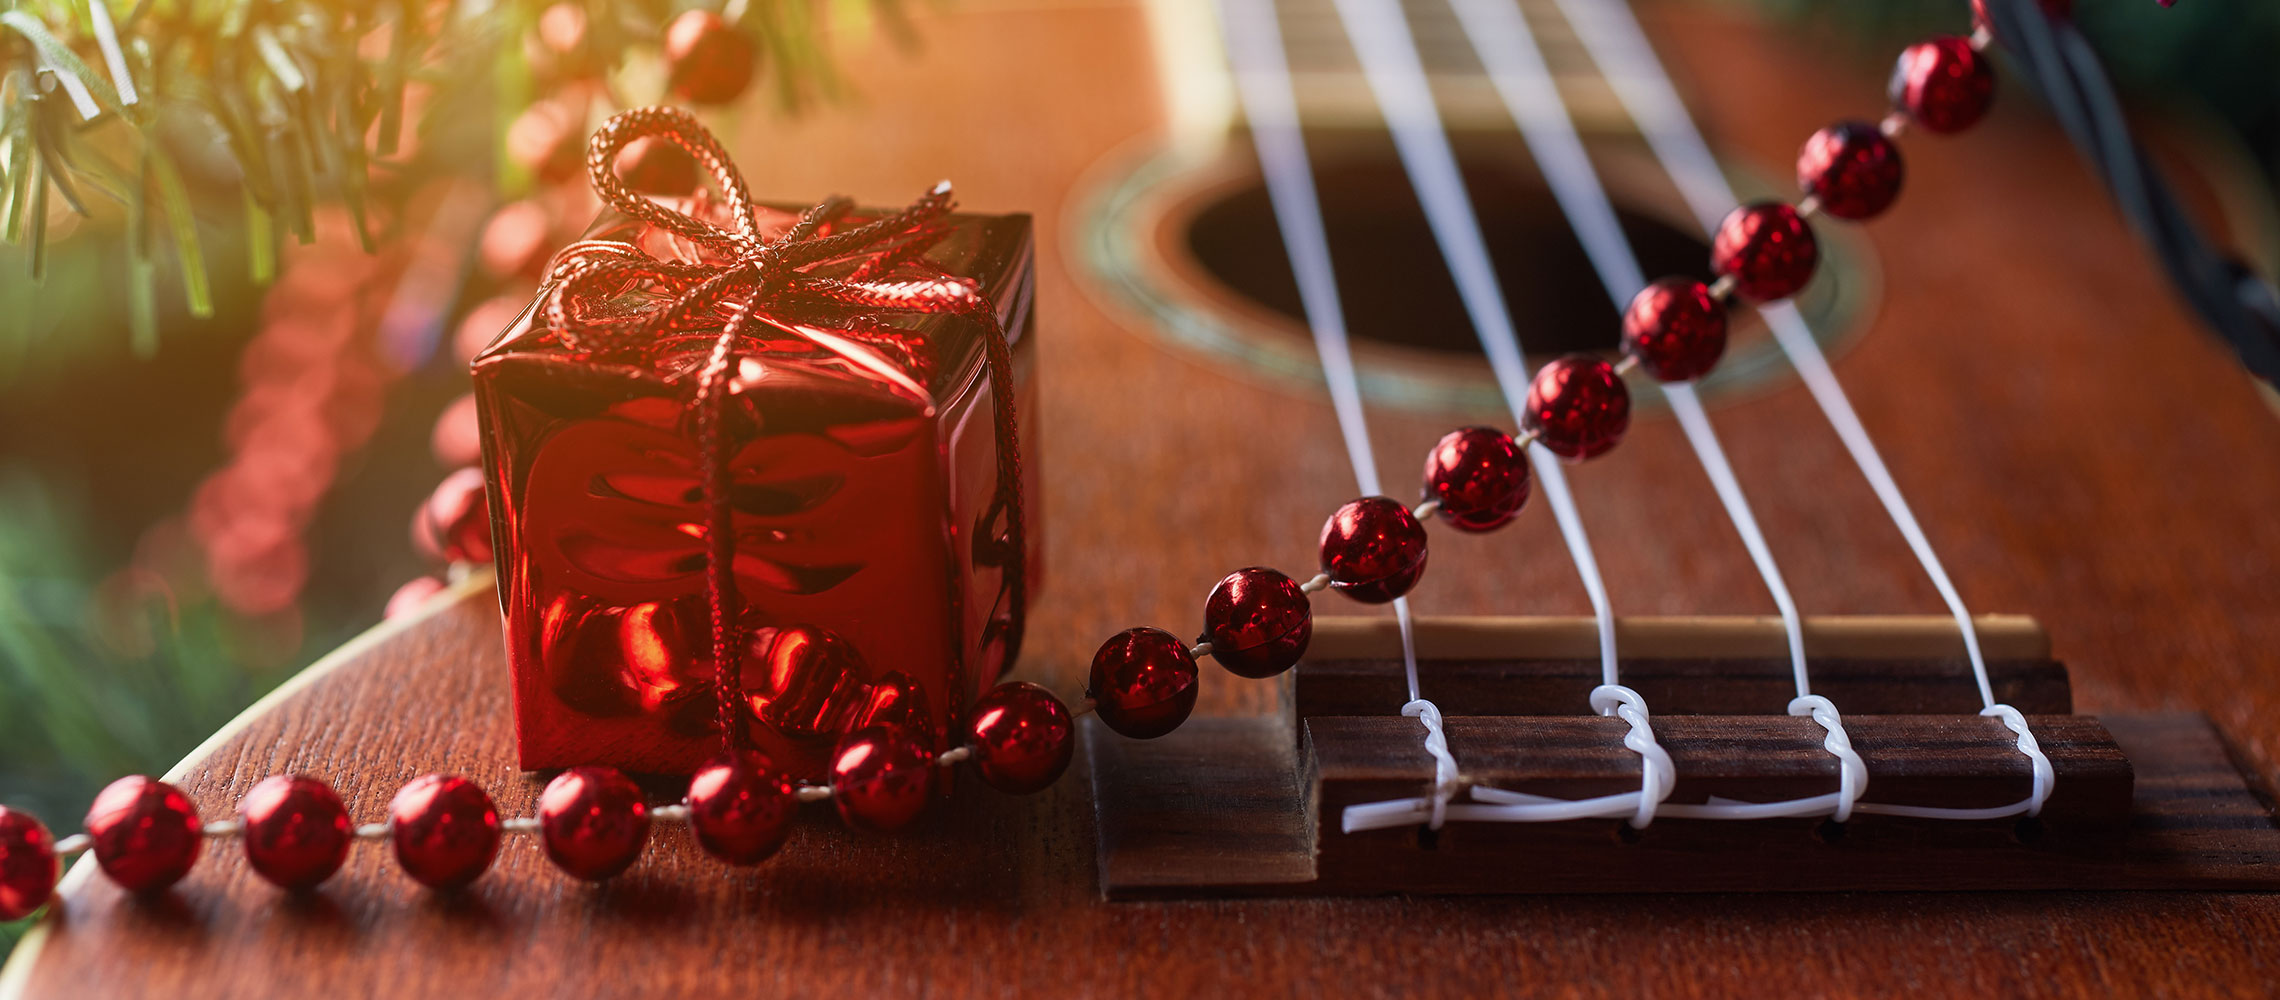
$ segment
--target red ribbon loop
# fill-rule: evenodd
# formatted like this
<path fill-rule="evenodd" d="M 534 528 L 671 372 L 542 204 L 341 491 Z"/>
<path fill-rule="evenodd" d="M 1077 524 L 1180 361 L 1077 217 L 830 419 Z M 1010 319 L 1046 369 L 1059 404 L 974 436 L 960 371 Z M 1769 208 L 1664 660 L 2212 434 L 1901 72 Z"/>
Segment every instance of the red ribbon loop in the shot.
<path fill-rule="evenodd" d="M 988 307 L 973 282 L 949 278 L 924 281 L 876 282 L 868 280 L 878 269 L 869 267 L 846 279 L 824 278 L 802 272 L 809 265 L 862 253 L 896 249 L 948 213 L 953 205 L 950 184 L 940 184 L 899 213 L 828 235 L 817 234 L 852 211 L 852 203 L 836 195 L 807 210 L 783 236 L 768 240 L 745 181 L 714 137 L 690 112 L 668 106 L 632 109 L 612 116 L 590 140 L 586 165 L 595 191 L 610 208 L 695 244 L 700 261 L 661 260 L 626 242 L 585 240 L 566 248 L 554 261 L 539 315 L 547 330 L 574 349 L 612 356 L 646 348 L 705 309 L 742 299 L 746 311 L 779 299 L 831 301 L 918 312 L 969 312 Z M 735 231 L 659 203 L 628 188 L 615 172 L 616 157 L 631 143 L 642 138 L 672 142 L 690 154 L 714 178 Z M 644 292 L 663 304 L 646 310 L 597 309 L 631 292 Z"/>

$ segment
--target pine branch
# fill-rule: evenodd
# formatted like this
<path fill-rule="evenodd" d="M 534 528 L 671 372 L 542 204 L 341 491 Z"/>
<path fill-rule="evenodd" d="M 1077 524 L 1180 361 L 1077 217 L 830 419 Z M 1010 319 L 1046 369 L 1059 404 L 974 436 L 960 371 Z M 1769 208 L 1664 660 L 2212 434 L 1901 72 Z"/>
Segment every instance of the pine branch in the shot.
<path fill-rule="evenodd" d="M 275 274 L 279 231 L 309 242 L 320 206 L 345 208 L 368 251 L 417 182 L 452 172 L 485 180 L 518 175 L 498 168 L 503 128 L 536 95 L 608 80 L 629 61 L 654 58 L 664 25 L 677 11 L 671 0 L 499 0 L 486 6 L 431 0 L 138 0 L 96 0 L 0 0 L 0 237 L 25 245 L 35 277 L 43 266 L 49 211 L 118 217 L 137 354 L 155 350 L 155 279 L 159 252 L 171 255 L 189 312 L 209 315 L 213 297 L 208 245 L 244 245 L 246 272 L 263 282 Z M 813 92 L 830 98 L 840 87 L 822 42 L 826 0 L 765 0 L 769 16 L 743 18 L 741 28 L 770 56 L 778 100 L 789 109 Z M 539 37 L 538 25 L 550 12 L 582 27 L 577 38 Z M 241 229 L 243 239 L 205 239 L 200 230 Z M 662 94 L 622 94 L 645 103 Z M 492 123 L 470 136 L 468 122 Z"/>

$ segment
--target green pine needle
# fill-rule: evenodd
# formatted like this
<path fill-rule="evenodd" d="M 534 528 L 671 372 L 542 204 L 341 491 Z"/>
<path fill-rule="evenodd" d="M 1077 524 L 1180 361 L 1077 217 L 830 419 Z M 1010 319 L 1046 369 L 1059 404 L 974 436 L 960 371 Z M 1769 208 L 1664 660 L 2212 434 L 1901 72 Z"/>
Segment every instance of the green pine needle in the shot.
<path fill-rule="evenodd" d="M 442 176 L 473 176 L 507 197 L 521 196 L 539 181 L 503 147 L 508 126 L 538 98 L 604 80 L 603 102 L 666 100 L 615 73 L 631 57 L 654 59 L 664 26 L 679 10 L 718 0 L 490 0 L 488 4 L 436 6 L 419 0 L 343 4 L 326 0 L 138 0 L 121 17 L 83 5 L 119 0 L 0 0 L 0 236 L 25 241 L 34 270 L 46 269 L 46 205 L 52 195 L 95 223 L 72 229 L 75 239 L 125 231 L 134 349 L 142 357 L 156 350 L 156 240 L 171 246 L 189 313 L 205 317 L 215 310 L 216 281 L 236 281 L 235 268 L 216 274 L 205 252 L 243 238 L 247 276 L 257 285 L 271 280 L 282 265 L 278 234 L 313 243 L 323 209 L 339 208 L 367 251 L 375 248 L 417 191 Z M 766 88 L 787 112 L 845 91 L 825 45 L 834 22 L 876 25 L 878 18 L 851 18 L 845 7 L 864 4 L 900 21 L 892 0 L 752 0 L 740 29 L 752 32 L 770 57 Z M 529 48 L 542 12 L 555 3 L 574 3 L 586 13 L 587 33 L 574 57 Z M 123 228 L 114 208 L 84 194 L 101 194 L 126 206 Z"/>
<path fill-rule="evenodd" d="M 123 111 L 117 91 L 109 81 L 91 71 L 71 47 L 51 33 L 45 23 L 21 8 L 0 12 L 0 25 L 12 29 L 37 48 L 55 72 L 67 73 L 77 78 L 87 89 L 103 110 L 115 113 Z"/>
<path fill-rule="evenodd" d="M 149 190 L 151 183 L 149 163 L 146 159 L 133 179 L 124 241 L 128 259 L 128 295 L 132 349 L 136 357 L 144 359 L 155 357 L 159 346 L 153 285 L 156 269 L 150 253 Z"/>
<path fill-rule="evenodd" d="M 249 276 L 255 284 L 266 285 L 276 277 L 275 219 L 252 195 L 251 188 L 244 189 L 245 232 L 248 255 Z"/>
<path fill-rule="evenodd" d="M 49 184 L 45 182 L 45 170 L 36 164 L 27 173 L 31 174 L 30 188 L 31 202 L 28 213 L 29 225 L 29 247 L 28 262 L 30 275 L 35 281 L 44 277 L 46 266 L 46 238 Z"/>
<path fill-rule="evenodd" d="M 11 243 L 21 242 L 29 185 L 32 178 L 32 133 L 28 126 L 28 113 L 19 116 L 11 123 L 7 133 L 8 153 L 6 161 L 7 177 L 6 211 L 0 218 L 0 237 Z"/>
<path fill-rule="evenodd" d="M 173 241 L 181 271 L 188 308 L 195 317 L 206 318 L 213 314 L 212 294 L 192 206 L 179 171 L 169 157 L 153 148 L 149 155 L 152 174 L 158 186 L 169 231 Z"/>

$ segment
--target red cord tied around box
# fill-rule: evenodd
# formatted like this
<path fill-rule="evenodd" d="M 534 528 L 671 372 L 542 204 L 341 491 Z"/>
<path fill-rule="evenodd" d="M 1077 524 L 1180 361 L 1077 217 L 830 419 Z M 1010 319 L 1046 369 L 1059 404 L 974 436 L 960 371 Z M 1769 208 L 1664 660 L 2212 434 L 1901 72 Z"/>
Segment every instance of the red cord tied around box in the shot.
<path fill-rule="evenodd" d="M 830 231 L 854 209 L 851 201 L 837 195 L 807 210 L 778 239 L 766 239 L 747 185 L 716 138 L 689 111 L 650 106 L 617 113 L 593 135 L 586 160 L 592 186 L 606 205 L 695 245 L 700 261 L 661 260 L 629 242 L 582 240 L 557 255 L 539 305 L 540 322 L 568 347 L 604 357 L 643 352 L 678 334 L 706 312 L 727 311 L 689 401 L 701 462 L 706 531 L 706 583 L 720 727 L 730 750 L 746 745 L 748 737 L 736 714 L 743 697 L 741 671 L 729 668 L 739 643 L 728 438 L 723 428 L 730 375 L 738 366 L 740 341 L 755 314 L 782 320 L 770 326 L 798 334 L 826 351 L 898 349 L 909 353 L 909 344 L 894 336 L 839 331 L 844 343 L 829 342 L 792 318 L 801 308 L 827 304 L 898 312 L 965 315 L 982 324 L 995 413 L 997 488 L 989 523 L 1002 514 L 1006 527 L 994 553 L 977 553 L 977 564 L 994 559 L 1003 571 L 1011 612 L 1003 627 L 1005 663 L 1017 657 L 1025 623 L 1027 546 L 1010 349 L 993 304 L 972 279 L 946 275 L 896 279 L 880 277 L 933 243 L 954 201 L 946 181 L 897 214 L 838 231 Z M 644 197 L 627 187 L 613 169 L 619 152 L 642 137 L 671 142 L 688 152 L 715 179 L 735 232 Z M 869 255 L 843 279 L 810 273 L 810 268 Z M 631 292 L 648 303 L 628 310 L 622 304 Z"/>

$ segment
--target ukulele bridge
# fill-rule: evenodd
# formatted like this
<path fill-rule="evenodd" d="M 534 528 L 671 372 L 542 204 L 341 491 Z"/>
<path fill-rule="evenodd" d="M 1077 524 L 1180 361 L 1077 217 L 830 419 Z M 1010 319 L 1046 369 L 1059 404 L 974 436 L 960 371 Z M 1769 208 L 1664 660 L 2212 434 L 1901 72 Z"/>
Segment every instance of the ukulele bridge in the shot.
<path fill-rule="evenodd" d="M 2074 714 L 2071 685 L 2040 626 L 2025 616 L 1984 616 L 1975 620 L 1995 699 L 2022 712 L 2055 780 L 2034 818 L 2003 808 L 2028 799 L 2034 779 L 2018 733 L 1986 714 L 1953 619 L 1929 616 L 1807 617 L 1802 625 L 1814 693 L 1832 701 L 1869 777 L 1848 822 L 1833 822 L 1830 808 L 1768 818 L 1710 819 L 1687 807 L 1799 801 L 1840 791 L 1840 764 L 1819 721 L 1784 711 L 1798 691 L 1780 619 L 1769 617 L 1620 618 L 1621 679 L 1651 707 L 1651 729 L 1677 776 L 1651 824 L 1635 826 L 1631 814 L 1538 822 L 1468 821 L 1460 808 L 1437 830 L 1424 822 L 1347 832 L 1346 807 L 1433 794 L 1436 764 L 1420 741 L 1421 721 L 1394 713 L 1408 696 L 1398 634 L 1391 619 L 1320 619 L 1307 659 L 1282 679 L 1281 710 L 1268 717 L 1197 719 L 1159 741 L 1129 742 L 1088 718 L 1085 736 L 1095 789 L 1103 893 L 1112 898 L 1277 895 L 2222 888 L 2280 888 L 2280 831 L 2207 720 L 2196 713 L 2098 718 Z M 1625 744 L 1629 722 L 1593 713 L 1586 697 L 1601 680 L 1596 625 L 1589 618 L 1419 618 L 1415 632 L 1422 692 L 1439 706 L 1459 777 L 1450 804 L 1579 801 L 1640 792 L 1643 756 Z M 1893 814 L 1893 809 L 1982 811 L 1974 820 Z"/>

